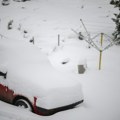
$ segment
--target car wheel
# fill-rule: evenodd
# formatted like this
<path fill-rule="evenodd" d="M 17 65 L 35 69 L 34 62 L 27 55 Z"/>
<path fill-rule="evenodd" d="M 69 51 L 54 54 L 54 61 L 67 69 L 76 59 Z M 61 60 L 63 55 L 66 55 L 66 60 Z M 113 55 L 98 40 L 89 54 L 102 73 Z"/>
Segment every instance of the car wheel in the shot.
<path fill-rule="evenodd" d="M 22 99 L 18 99 L 17 101 L 16 99 L 15 105 L 22 108 L 29 110 L 27 111 L 32 111 L 32 108 L 30 104 L 27 100 Z"/>

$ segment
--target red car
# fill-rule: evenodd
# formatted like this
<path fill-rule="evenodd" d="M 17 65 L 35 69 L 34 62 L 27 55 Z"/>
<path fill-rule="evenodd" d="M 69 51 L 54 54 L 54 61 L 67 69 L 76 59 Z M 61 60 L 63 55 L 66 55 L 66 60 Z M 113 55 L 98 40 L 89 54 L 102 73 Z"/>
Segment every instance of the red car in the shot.
<path fill-rule="evenodd" d="M 61 73 L 53 68 L 49 62 L 46 56 L 41 53 L 40 49 L 28 43 L 20 42 L 22 41 L 6 40 L 2 40 L 0 39 L 0 70 L 0 100 L 7 102 L 14 105 L 28 109 L 28 110 L 41 115 L 50 115 L 62 110 L 70 109 L 83 102 L 83 96 L 80 83 L 79 82 L 76 78 L 72 75 Z"/>

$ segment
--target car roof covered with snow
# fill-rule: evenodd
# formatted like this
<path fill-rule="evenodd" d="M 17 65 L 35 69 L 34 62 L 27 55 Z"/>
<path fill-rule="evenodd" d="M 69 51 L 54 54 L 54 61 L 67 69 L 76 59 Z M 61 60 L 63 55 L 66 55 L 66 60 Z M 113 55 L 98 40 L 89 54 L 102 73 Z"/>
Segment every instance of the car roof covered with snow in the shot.
<path fill-rule="evenodd" d="M 69 87 L 75 86 L 79 86 L 80 85 L 78 81 L 75 79 L 77 79 L 74 75 L 60 72 L 54 68 L 53 68 L 48 59 L 46 55 L 41 52 L 40 49 L 29 43 L 24 41 L 14 40 L 0 39 L 0 58 L 1 56 L 0 62 L 0 66 L 1 70 L 6 71 L 8 72 L 7 77 L 8 83 L 10 88 L 14 89 L 14 91 L 30 95 L 28 94 L 39 96 L 41 97 L 46 95 L 51 90 L 53 91 L 60 88 L 62 89 Z"/>

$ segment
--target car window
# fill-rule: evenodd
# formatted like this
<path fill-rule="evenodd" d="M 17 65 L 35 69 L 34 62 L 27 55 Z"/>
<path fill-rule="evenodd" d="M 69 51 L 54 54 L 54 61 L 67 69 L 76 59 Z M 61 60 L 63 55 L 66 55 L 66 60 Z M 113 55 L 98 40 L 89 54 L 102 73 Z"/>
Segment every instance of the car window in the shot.
<path fill-rule="evenodd" d="M 7 79 L 6 79 L 2 76 L 0 76 L 0 84 L 5 85 L 6 87 L 7 83 Z"/>

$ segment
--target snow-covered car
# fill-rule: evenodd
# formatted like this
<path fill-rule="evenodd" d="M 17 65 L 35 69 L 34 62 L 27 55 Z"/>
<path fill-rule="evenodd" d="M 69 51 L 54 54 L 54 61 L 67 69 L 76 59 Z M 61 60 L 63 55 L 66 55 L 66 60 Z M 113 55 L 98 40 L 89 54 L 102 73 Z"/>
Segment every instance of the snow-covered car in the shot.
<path fill-rule="evenodd" d="M 0 39 L 0 100 L 10 103 L 14 105 L 28 109 L 28 110 L 41 115 L 50 115 L 55 113 L 59 111 L 75 107 L 77 105 L 83 102 L 83 96 L 80 83 L 74 75 L 65 73 L 61 73 L 61 72 L 52 67 L 48 59 L 47 60 L 47 56 L 42 53 L 41 53 L 40 49 L 29 43 L 17 40 L 18 41 L 12 40 Z"/>

